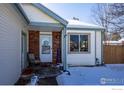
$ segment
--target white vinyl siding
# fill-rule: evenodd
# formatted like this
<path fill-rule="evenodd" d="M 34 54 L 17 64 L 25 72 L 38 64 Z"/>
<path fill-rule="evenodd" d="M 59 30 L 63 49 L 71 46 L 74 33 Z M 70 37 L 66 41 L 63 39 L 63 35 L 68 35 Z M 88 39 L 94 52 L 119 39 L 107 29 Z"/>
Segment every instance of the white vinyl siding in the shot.
<path fill-rule="evenodd" d="M 17 81 L 20 76 L 21 72 L 21 31 L 23 30 L 24 26 L 24 22 L 20 16 L 18 14 L 14 8 L 11 4 L 0 4 L 0 84 L 13 84 Z"/>
<path fill-rule="evenodd" d="M 89 33 L 90 35 L 90 41 L 91 39 L 90 44 L 90 52 L 88 53 L 79 53 L 81 54 L 77 53 L 72 53 L 74 54 L 70 53 L 67 53 L 67 64 L 70 65 L 95 65 L 95 31 L 80 30 L 67 30 L 68 36 L 70 33 L 74 33 L 77 34 L 75 33 L 79 34 L 78 33 L 82 34 Z M 67 51 L 69 51 L 68 48 L 69 50 L 68 45 L 68 43 L 67 45 Z M 68 40 L 66 41 L 68 42 Z"/>
<path fill-rule="evenodd" d="M 101 41 L 102 37 L 101 39 L 102 35 L 101 37 L 102 33 L 101 35 L 102 32 L 101 31 L 97 31 L 96 34 L 96 58 L 98 58 L 98 60 L 101 64 L 102 54 L 102 49 L 101 51 L 102 47 L 102 43 Z"/>

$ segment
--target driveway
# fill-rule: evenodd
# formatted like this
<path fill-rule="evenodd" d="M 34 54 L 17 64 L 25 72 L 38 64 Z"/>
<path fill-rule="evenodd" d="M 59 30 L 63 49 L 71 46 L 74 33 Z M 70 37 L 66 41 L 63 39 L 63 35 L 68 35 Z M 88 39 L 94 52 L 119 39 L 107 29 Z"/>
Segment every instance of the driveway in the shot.
<path fill-rule="evenodd" d="M 124 85 L 124 64 L 113 64 L 111 65 L 100 66 L 94 67 L 69 67 L 68 70 L 71 74 L 72 75 L 68 75 L 67 72 L 64 73 L 60 75 L 56 78 L 59 85 Z"/>

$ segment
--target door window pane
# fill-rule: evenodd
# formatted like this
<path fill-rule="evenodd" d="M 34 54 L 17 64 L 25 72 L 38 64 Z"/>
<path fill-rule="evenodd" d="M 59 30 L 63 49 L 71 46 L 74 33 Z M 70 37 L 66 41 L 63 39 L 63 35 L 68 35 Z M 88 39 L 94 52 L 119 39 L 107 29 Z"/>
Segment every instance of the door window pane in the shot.
<path fill-rule="evenodd" d="M 50 38 L 48 36 L 44 36 L 43 38 L 42 36 L 42 54 L 50 54 Z"/>

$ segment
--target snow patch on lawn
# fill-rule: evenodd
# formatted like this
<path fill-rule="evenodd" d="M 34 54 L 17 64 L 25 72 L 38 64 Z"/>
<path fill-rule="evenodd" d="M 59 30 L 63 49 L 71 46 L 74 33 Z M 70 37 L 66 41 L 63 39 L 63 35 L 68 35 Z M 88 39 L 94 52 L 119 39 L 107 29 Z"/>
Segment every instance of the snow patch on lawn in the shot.
<path fill-rule="evenodd" d="M 64 73 L 60 75 L 56 78 L 59 85 L 124 85 L 124 64 L 112 64 L 114 65 L 110 65 L 95 67 L 70 67 L 69 66 L 68 71 L 70 71 L 71 75 L 68 75 L 67 72 Z"/>

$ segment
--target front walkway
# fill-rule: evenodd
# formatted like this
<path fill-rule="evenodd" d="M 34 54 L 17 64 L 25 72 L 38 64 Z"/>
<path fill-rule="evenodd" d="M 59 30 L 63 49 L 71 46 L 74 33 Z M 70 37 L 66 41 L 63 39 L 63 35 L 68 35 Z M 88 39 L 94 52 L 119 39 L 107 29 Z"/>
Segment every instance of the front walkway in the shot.
<path fill-rule="evenodd" d="M 57 81 L 59 85 L 124 85 L 124 64 L 114 64 L 112 65 L 108 65 L 96 67 L 71 67 L 67 70 L 69 71 L 71 75 L 68 75 L 67 72 L 62 74 L 63 75 L 59 75 L 57 78 Z"/>

